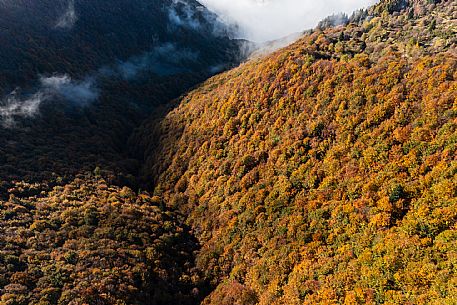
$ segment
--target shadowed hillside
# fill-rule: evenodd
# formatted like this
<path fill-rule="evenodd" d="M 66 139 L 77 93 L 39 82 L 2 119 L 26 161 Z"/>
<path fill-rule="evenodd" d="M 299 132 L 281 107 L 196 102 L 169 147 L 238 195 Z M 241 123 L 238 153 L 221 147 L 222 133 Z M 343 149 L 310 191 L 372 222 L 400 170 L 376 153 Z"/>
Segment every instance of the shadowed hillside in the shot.
<path fill-rule="evenodd" d="M 171 101 L 211 75 L 236 65 L 245 56 L 241 48 L 247 42 L 231 39 L 231 28 L 220 23 L 215 16 L 195 1 L 120 0 L 18 1 L 2 0 L 0 6 L 0 194 L 0 305 L 65 304 L 198 304 L 208 293 L 208 284 L 195 265 L 195 252 L 201 247 L 179 213 L 166 207 L 161 198 L 137 189 L 136 176 L 140 163 L 131 155 L 128 139 L 135 128 L 148 117 L 162 118 L 174 105 Z"/>
<path fill-rule="evenodd" d="M 196 304 L 200 298 L 205 284 L 192 262 L 193 252 L 198 249 L 198 244 L 190 234 L 187 227 L 182 224 L 177 214 L 167 209 L 159 197 L 151 197 L 146 193 L 136 194 L 130 189 L 111 186 L 96 172 L 79 177 L 62 187 L 56 187 L 42 198 L 36 197 L 21 199 L 11 196 L 9 200 L 0 204 L 2 233 L 0 237 L 0 266 L 1 304 Z M 33 189 L 41 186 L 22 183 L 17 183 L 15 189 Z"/>
<path fill-rule="evenodd" d="M 133 185 L 138 162 L 129 156 L 127 141 L 134 128 L 150 115 L 160 117 L 169 110 L 171 100 L 215 73 L 237 64 L 244 56 L 240 48 L 245 42 L 231 39 L 231 29 L 218 21 L 216 16 L 194 1 L 149 0 L 133 1 L 75 0 L 63 1 L 6 1 L 0 2 L 0 55 L 0 149 L 0 196 L 6 196 L 6 191 L 14 180 L 55 182 L 57 178 L 71 179 L 75 174 L 92 170 L 97 166 L 117 172 L 119 183 Z"/>
<path fill-rule="evenodd" d="M 39 74 L 66 73 L 75 78 L 84 78 L 90 72 L 122 62 L 128 61 L 167 44 L 172 44 L 177 50 L 185 50 L 198 54 L 198 59 L 185 65 L 182 71 L 209 71 L 212 66 L 228 64 L 238 59 L 237 42 L 230 39 L 231 31 L 228 27 L 218 22 L 216 16 L 209 12 L 194 0 L 177 1 L 173 0 L 137 0 L 133 1 L 117 0 L 113 1 L 99 0 L 41 0 L 37 1 L 25 0 L 16 1 L 6 0 L 0 3 L 0 13 L 2 17 L 0 21 L 0 52 L 2 56 L 0 63 L 0 92 L 7 94 L 17 86 L 24 86 L 25 81 L 30 87 Z"/>

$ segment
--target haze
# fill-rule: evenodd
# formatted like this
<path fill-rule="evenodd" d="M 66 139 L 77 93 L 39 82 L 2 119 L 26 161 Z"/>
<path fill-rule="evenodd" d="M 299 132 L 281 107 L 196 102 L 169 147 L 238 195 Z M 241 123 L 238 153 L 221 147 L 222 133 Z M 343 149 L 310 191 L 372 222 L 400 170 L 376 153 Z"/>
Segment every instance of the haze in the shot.
<path fill-rule="evenodd" d="M 246 38 L 253 41 L 260 42 L 268 41 L 280 38 L 315 27 L 320 20 L 330 15 L 343 12 L 349 14 L 358 9 L 363 8 L 375 3 L 377 0 L 322 0 L 318 1 L 312 0 L 201 0 L 202 3 L 222 17 L 226 22 L 239 24 L 240 30 L 240 38 Z"/>

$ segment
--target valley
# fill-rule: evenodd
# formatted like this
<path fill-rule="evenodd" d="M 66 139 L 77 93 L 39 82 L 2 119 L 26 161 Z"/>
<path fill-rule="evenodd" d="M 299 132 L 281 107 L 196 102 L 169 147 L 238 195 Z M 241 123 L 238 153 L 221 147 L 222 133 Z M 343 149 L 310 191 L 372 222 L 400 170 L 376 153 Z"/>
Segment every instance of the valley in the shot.
<path fill-rule="evenodd" d="M 17 61 L 0 61 L 0 91 L 10 98 L 0 111 L 3 122 L 0 132 L 0 304 L 204 304 L 208 305 L 301 304 L 452 304 L 456 302 L 457 204 L 457 8 L 454 1 L 384 0 L 336 25 L 329 18 L 317 28 L 306 32 L 295 42 L 268 55 L 259 50 L 248 58 L 255 45 L 233 37 L 231 27 L 214 27 L 215 17 L 192 1 L 145 1 L 126 20 L 156 20 L 154 24 L 140 23 L 122 24 L 112 36 L 100 30 L 123 20 L 121 12 L 127 9 L 123 0 L 104 11 L 106 0 L 68 2 L 47 12 L 44 24 L 53 24 L 66 9 L 88 12 L 72 22 L 56 31 L 50 47 L 11 55 Z M 36 114 L 16 110 L 10 102 L 22 102 L 44 96 Z M 20 46 L 39 43 L 43 28 L 35 27 L 34 41 L 14 41 Z M 80 102 L 90 91 L 98 98 L 82 106 L 70 100 L 76 96 Z M 18 10 L 0 22 L 0 28 L 8 28 L 15 15 L 31 12 Z M 133 45 L 122 43 L 141 33 Z M 6 42 L 14 32 L 0 32 Z M 85 40 L 84 53 L 75 46 Z M 61 40 L 72 31 L 73 41 Z M 90 57 L 81 65 L 80 54 Z M 158 33 L 149 37 L 148 26 Z M 160 12 L 157 18 L 142 15 Z M 15 49 L 3 46 L 2 54 Z M 60 54 L 53 63 L 51 52 Z M 103 10 L 104 18 L 92 16 Z M 50 80 L 61 82 L 49 87 Z"/>

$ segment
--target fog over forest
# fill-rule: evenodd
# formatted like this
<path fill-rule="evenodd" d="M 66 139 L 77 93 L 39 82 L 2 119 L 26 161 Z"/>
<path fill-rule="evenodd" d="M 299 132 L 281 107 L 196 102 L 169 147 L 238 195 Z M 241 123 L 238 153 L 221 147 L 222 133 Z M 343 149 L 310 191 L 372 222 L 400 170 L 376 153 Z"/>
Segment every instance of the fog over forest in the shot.
<path fill-rule="evenodd" d="M 358 9 L 364 8 L 375 3 L 377 0 L 324 0 L 320 1 L 306 0 L 201 0 L 201 2 L 209 8 L 217 13 L 227 21 L 236 23 L 240 26 L 241 36 L 248 39 L 258 42 L 262 42 L 276 39 L 311 28 L 315 27 L 319 21 L 329 15 L 340 13 L 345 13 L 349 14 Z"/>

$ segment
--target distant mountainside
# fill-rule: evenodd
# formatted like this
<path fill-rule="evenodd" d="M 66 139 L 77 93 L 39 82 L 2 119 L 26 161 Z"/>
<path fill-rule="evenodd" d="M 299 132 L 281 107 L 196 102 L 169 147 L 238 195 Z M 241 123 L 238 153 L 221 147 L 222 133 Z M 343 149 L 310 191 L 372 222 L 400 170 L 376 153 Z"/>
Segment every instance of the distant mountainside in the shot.
<path fill-rule="evenodd" d="M 232 39 L 232 29 L 218 21 L 217 17 L 194 0 L 151 0 L 129 1 L 118 0 L 18 1 L 2 0 L 0 4 L 0 280 L 0 304 L 196 304 L 207 294 L 209 285 L 195 266 L 194 253 L 200 246 L 179 214 L 166 207 L 160 197 L 135 192 L 124 185 L 136 186 L 135 176 L 140 164 L 130 153 L 128 139 L 135 128 L 148 116 L 161 117 L 173 106 L 172 100 L 211 75 L 238 64 L 245 56 L 243 48 L 247 42 Z"/>
<path fill-rule="evenodd" d="M 0 85 L 0 195 L 4 193 L 11 181 L 24 179 L 38 182 L 77 173 L 86 170 L 92 170 L 97 166 L 114 169 L 116 173 L 134 173 L 138 163 L 128 156 L 127 139 L 134 128 L 151 113 L 158 116 L 166 110 L 169 102 L 193 86 L 215 73 L 233 66 L 245 57 L 242 48 L 246 42 L 232 39 L 232 29 L 218 21 L 217 17 L 194 0 L 138 0 L 134 1 L 116 0 L 68 0 L 11 1 L 0 1 Z"/>
<path fill-rule="evenodd" d="M 10 90 L 26 81 L 36 80 L 37 74 L 66 73 L 74 77 L 85 77 L 87 73 L 112 65 L 119 61 L 128 61 L 131 57 L 143 55 L 167 44 L 171 44 L 177 49 L 196 53 L 199 57 L 182 67 L 192 71 L 205 71 L 216 65 L 226 65 L 238 60 L 237 42 L 230 39 L 230 29 L 219 22 L 215 16 L 194 0 L 137 0 L 133 1 L 117 0 L 112 1 L 102 0 L 43 0 L 35 1 L 27 0 L 13 1 L 8 0 L 0 2 L 0 13 L 2 17 L 0 21 L 0 53 L 2 57 L 0 61 L 0 86 L 1 90 Z"/>
<path fill-rule="evenodd" d="M 145 155 L 144 178 L 169 205 L 187 215 L 187 222 L 203 246 L 196 259 L 197 265 L 217 287 L 202 304 L 453 304 L 457 302 L 455 258 L 457 247 L 457 52 L 457 3 L 453 1 L 382 1 L 361 15 L 358 20 L 340 26 L 317 29 L 290 46 L 265 57 L 252 60 L 231 71 L 212 78 L 180 100 L 180 106 L 157 125 L 156 120 L 145 124 L 135 137 Z"/>

